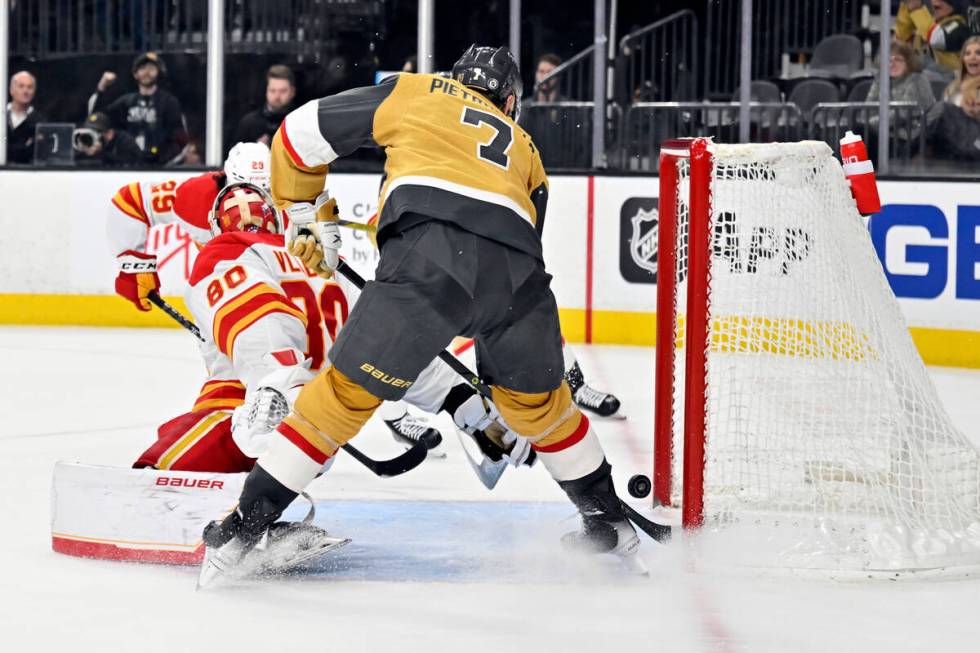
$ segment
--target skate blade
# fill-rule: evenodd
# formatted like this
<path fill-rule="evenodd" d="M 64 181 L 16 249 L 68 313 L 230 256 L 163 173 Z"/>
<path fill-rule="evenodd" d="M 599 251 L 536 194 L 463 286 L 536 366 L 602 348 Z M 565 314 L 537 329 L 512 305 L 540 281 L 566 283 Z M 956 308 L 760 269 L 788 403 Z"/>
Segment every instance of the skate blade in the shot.
<path fill-rule="evenodd" d="M 315 543 L 298 548 L 288 540 L 275 543 L 271 549 L 257 547 L 251 550 L 239 564 L 227 564 L 218 554 L 207 551 L 198 577 L 197 588 L 199 590 L 220 578 L 235 579 L 280 574 L 290 570 L 304 562 L 318 557 L 351 543 L 352 539 L 321 535 Z"/>
<path fill-rule="evenodd" d="M 269 561 L 259 565 L 257 571 L 251 572 L 257 575 L 271 575 L 280 574 L 290 570 L 309 560 L 313 559 L 351 543 L 351 538 L 331 538 L 325 539 L 306 549 L 291 554 L 287 560 Z"/>
<path fill-rule="evenodd" d="M 317 526 L 306 525 L 302 530 L 297 530 L 279 538 L 271 539 L 265 547 L 258 547 L 245 559 L 242 571 L 248 574 L 280 573 L 288 570 L 303 562 L 319 556 L 350 543 L 349 538 L 331 536 Z"/>
<path fill-rule="evenodd" d="M 211 548 L 207 548 L 205 554 L 205 558 L 201 566 L 198 577 L 195 590 L 198 591 L 210 584 L 225 573 L 228 568 L 225 564 L 219 561 L 216 554 Z"/>
<path fill-rule="evenodd" d="M 636 576 L 649 578 L 650 574 L 649 570 L 636 552 L 626 554 L 617 556 L 623 561 L 624 566 L 629 573 Z"/>
<path fill-rule="evenodd" d="M 613 554 L 621 559 L 626 569 L 633 575 L 644 577 L 649 577 L 650 573 L 639 555 L 640 541 L 638 537 L 634 535 L 633 538 Z"/>

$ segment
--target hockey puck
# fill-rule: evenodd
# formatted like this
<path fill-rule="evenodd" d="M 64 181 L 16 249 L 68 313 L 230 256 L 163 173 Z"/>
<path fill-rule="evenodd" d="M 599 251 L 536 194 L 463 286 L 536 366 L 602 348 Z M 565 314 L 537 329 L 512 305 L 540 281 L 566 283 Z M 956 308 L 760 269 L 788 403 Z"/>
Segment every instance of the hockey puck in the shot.
<path fill-rule="evenodd" d="M 636 474 L 629 479 L 627 487 L 629 494 L 635 498 L 645 498 L 650 494 L 652 487 L 650 479 L 646 475 L 640 474 Z"/>

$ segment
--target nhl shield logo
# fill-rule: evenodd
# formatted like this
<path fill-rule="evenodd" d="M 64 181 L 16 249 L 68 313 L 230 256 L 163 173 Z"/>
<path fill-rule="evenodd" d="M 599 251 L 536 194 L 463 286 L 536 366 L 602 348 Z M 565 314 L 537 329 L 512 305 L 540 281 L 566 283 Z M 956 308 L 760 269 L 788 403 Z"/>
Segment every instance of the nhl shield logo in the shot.
<path fill-rule="evenodd" d="M 657 276 L 658 240 L 659 215 L 658 210 L 658 199 L 654 197 L 630 197 L 624 201 L 620 208 L 619 225 L 620 232 L 619 247 L 619 264 L 620 272 L 624 280 L 630 283 L 655 284 Z"/>
<path fill-rule="evenodd" d="M 639 267 L 655 274 L 657 269 L 658 210 L 654 208 L 650 210 L 639 208 L 631 220 L 632 229 L 630 241 L 630 254 L 634 263 Z"/>

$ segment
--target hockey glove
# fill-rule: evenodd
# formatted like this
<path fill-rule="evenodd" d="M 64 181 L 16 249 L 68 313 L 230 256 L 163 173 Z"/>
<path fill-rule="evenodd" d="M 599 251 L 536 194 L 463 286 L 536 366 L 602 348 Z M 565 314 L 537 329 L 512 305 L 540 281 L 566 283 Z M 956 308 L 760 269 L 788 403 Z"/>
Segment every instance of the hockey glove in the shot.
<path fill-rule="evenodd" d="M 160 288 L 160 282 L 157 273 L 157 261 L 156 256 L 131 250 L 127 250 L 117 257 L 119 273 L 115 282 L 115 290 L 119 295 L 133 303 L 139 311 L 148 311 L 152 308 L 148 297 L 151 292 L 156 291 Z"/>
<path fill-rule="evenodd" d="M 263 354 L 258 366 L 268 370 L 261 378 L 249 384 L 252 388 L 247 391 L 244 404 L 234 410 L 232 421 L 232 438 L 241 451 L 248 457 L 257 458 L 266 450 L 271 434 L 290 411 L 302 387 L 316 376 L 309 369 L 312 360 L 303 358 L 303 353 L 292 348 Z"/>
<path fill-rule="evenodd" d="M 306 266 L 324 278 L 330 278 L 339 264 L 339 250 L 342 244 L 339 226 L 336 221 L 339 213 L 335 199 L 331 198 L 324 191 L 313 204 L 304 202 L 293 204 L 285 210 L 284 215 L 288 225 L 286 236 L 287 249 L 295 256 L 301 259 Z"/>

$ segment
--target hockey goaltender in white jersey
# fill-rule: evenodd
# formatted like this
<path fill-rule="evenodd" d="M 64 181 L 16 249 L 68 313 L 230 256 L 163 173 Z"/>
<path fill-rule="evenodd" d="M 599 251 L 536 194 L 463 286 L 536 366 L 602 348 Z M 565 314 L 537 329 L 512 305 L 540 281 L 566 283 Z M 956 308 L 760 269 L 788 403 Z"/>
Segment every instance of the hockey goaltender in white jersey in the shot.
<path fill-rule="evenodd" d="M 285 250 L 276 212 L 262 190 L 249 184 L 234 184 L 219 192 L 212 218 L 215 237 L 199 252 L 184 299 L 204 337 L 201 349 L 210 375 L 193 409 L 161 426 L 157 441 L 141 455 L 132 470 L 61 464 L 55 471 L 53 542 L 56 551 L 92 557 L 174 563 L 198 563 L 204 552 L 200 542 L 201 516 L 234 507 L 243 477 L 264 449 L 267 437 L 290 408 L 301 387 L 325 364 L 326 354 L 359 291 L 342 277 L 325 279 L 312 272 Z M 497 415 L 447 366 L 436 360 L 409 391 L 404 400 L 429 413 L 447 410 L 460 428 L 471 435 L 483 433 Z M 504 459 L 514 465 L 525 462 L 529 450 L 521 448 L 505 453 Z"/>

